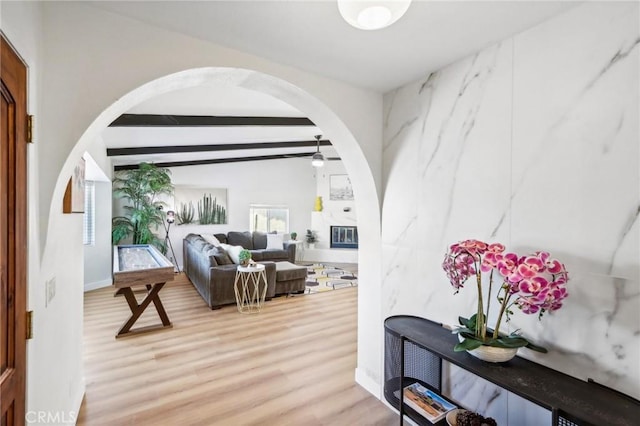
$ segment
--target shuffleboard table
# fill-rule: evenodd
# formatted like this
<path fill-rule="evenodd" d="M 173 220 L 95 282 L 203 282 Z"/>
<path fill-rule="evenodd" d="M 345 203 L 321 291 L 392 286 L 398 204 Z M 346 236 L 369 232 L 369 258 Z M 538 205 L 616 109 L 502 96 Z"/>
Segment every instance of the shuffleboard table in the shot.
<path fill-rule="evenodd" d="M 114 246 L 113 263 L 113 285 L 117 289 L 116 294 L 123 294 L 132 313 L 128 320 L 124 323 L 117 333 L 116 338 L 164 328 L 173 327 L 159 297 L 159 293 L 166 283 L 174 279 L 174 265 L 152 245 L 144 244 L 142 245 L 122 245 Z M 152 302 L 163 324 L 154 325 L 132 329 L 133 325 Z M 146 296 L 142 302 L 138 303 L 131 286 L 145 285 L 147 291 Z"/>

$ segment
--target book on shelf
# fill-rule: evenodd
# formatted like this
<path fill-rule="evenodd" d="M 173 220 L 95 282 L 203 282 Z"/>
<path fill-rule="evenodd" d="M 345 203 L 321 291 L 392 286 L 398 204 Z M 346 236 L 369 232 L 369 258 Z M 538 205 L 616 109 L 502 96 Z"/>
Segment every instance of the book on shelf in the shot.
<path fill-rule="evenodd" d="M 439 395 L 418 383 L 414 383 L 404 388 L 403 392 L 404 398 L 404 403 L 429 421 L 435 423 L 443 419 L 449 411 L 459 407 L 447 401 Z"/>

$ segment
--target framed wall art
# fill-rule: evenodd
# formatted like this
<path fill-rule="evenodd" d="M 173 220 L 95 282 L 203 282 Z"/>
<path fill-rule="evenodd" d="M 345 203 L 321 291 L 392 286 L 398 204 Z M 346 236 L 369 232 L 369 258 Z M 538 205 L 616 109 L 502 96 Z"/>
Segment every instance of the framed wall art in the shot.
<path fill-rule="evenodd" d="M 227 209 L 227 189 L 223 188 L 212 188 L 176 185 L 174 189 L 174 205 L 178 225 L 191 223 L 203 225 L 210 224 L 228 224 Z"/>
<path fill-rule="evenodd" d="M 345 201 L 354 200 L 353 189 L 348 175 L 344 174 L 338 175 L 330 175 L 330 200 L 339 201 Z"/>

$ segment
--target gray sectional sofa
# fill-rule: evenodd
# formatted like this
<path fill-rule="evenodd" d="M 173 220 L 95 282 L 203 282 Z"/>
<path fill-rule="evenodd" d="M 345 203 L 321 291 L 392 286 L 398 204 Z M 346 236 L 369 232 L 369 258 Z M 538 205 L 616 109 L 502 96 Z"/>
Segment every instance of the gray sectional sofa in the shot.
<path fill-rule="evenodd" d="M 224 251 L 212 245 L 199 234 L 188 234 L 183 241 L 183 267 L 184 271 L 198 292 L 212 309 L 217 309 L 224 305 L 235 303 L 234 283 L 237 265 L 232 263 Z M 226 234 L 215 234 L 216 238 L 223 244 L 240 245 L 252 252 L 252 259 L 266 266 L 267 287 L 266 300 L 271 299 L 276 293 L 276 262 L 287 261 L 293 262 L 295 258 L 295 245 L 284 242 L 283 250 L 271 249 L 266 249 L 267 235 L 263 233 L 237 232 L 230 232 Z"/>
<path fill-rule="evenodd" d="M 282 250 L 274 249 L 267 249 L 267 234 L 260 232 L 238 232 L 232 231 L 225 234 L 213 234 L 220 242 L 235 246 L 241 246 L 250 251 L 254 261 L 288 261 L 295 264 L 295 259 L 296 245 L 285 241 Z"/>

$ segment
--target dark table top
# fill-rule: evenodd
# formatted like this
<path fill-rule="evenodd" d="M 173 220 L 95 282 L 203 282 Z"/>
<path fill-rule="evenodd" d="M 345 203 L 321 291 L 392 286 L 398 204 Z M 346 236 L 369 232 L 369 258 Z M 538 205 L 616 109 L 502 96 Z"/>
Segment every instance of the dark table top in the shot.
<path fill-rule="evenodd" d="M 640 425 L 640 402 L 630 397 L 595 383 L 581 380 L 517 356 L 508 362 L 500 363 L 491 363 L 480 360 L 464 352 L 454 352 L 453 348 L 458 341 L 457 337 L 441 325 L 422 318 L 410 316 L 394 316 L 385 320 L 385 329 L 399 336 L 403 336 L 441 358 L 520 396 L 550 410 L 556 409 L 595 425 Z"/>

